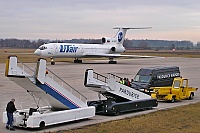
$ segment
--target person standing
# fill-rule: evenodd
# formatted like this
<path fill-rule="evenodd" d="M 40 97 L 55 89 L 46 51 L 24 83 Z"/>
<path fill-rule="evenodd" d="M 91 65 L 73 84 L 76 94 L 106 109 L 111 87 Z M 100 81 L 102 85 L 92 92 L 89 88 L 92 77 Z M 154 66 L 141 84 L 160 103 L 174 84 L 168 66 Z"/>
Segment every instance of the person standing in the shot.
<path fill-rule="evenodd" d="M 8 120 L 6 124 L 6 128 L 11 130 L 14 131 L 15 129 L 13 127 L 13 112 L 15 112 L 17 110 L 14 103 L 15 101 L 15 99 L 11 99 L 11 100 L 7 105 L 6 107 L 7 115 Z"/>
<path fill-rule="evenodd" d="M 121 77 L 119 83 L 122 84 L 123 84 L 123 79 Z"/>

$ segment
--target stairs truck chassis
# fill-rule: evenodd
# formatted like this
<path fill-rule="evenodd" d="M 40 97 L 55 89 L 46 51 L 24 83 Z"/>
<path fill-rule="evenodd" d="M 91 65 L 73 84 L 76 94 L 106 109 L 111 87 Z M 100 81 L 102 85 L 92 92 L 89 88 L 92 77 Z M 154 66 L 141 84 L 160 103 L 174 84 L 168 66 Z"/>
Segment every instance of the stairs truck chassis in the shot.
<path fill-rule="evenodd" d="M 89 101 L 87 106 L 95 106 L 96 110 L 96 114 L 106 114 L 119 115 L 120 113 L 143 109 L 150 109 L 154 107 L 157 107 L 158 104 L 156 99 L 152 98 L 147 94 L 138 90 L 132 88 L 125 85 L 121 84 L 117 81 L 121 78 L 116 75 L 112 74 L 108 74 L 108 77 L 97 73 L 92 70 L 94 69 L 87 69 L 85 73 L 85 78 L 84 85 L 90 89 L 99 93 L 106 97 L 106 100 Z"/>
<path fill-rule="evenodd" d="M 116 115 L 120 115 L 121 113 L 137 110 L 143 109 L 142 110 L 148 109 L 152 109 L 153 107 L 157 107 L 157 100 L 155 99 L 150 99 L 148 100 L 143 100 L 133 101 L 121 102 L 117 103 L 114 101 L 105 100 L 95 101 L 89 101 L 88 104 L 90 106 L 95 106 L 96 110 L 96 114 L 103 114 Z"/>
<path fill-rule="evenodd" d="M 51 109 L 43 109 L 43 111 L 40 111 L 40 109 L 36 109 L 34 113 L 33 111 L 30 115 L 30 109 L 19 110 L 19 111 L 14 113 L 13 117 L 14 121 L 13 125 L 18 127 L 31 128 L 37 128 L 42 129 L 46 126 L 48 126 L 61 123 L 73 121 L 84 119 L 86 119 L 95 115 L 93 109 L 94 111 L 94 107 L 87 107 L 85 108 L 80 108 L 71 110 L 53 111 L 48 111 Z M 5 111 L 3 114 L 3 123 L 6 123 L 7 121 L 7 115 Z"/>

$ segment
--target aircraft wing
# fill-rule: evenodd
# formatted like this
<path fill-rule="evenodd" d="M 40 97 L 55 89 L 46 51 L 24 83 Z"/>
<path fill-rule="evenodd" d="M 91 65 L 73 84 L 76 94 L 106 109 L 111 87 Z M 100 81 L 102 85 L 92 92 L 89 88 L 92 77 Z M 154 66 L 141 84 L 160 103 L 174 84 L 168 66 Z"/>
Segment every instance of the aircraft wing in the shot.
<path fill-rule="evenodd" d="M 98 53 L 85 53 L 85 56 L 88 57 L 106 57 L 110 58 L 108 57 L 115 58 L 123 57 L 130 58 L 154 58 L 157 56 L 148 56 L 134 55 L 126 55 L 116 54 L 112 54 Z"/>

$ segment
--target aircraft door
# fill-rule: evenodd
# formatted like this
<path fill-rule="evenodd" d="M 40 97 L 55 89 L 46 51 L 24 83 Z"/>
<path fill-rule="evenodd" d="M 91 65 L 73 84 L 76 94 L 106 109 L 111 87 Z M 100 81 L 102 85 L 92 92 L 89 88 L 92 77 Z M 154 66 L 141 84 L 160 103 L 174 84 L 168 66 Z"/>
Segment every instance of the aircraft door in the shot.
<path fill-rule="evenodd" d="M 55 54 L 57 54 L 59 50 L 58 45 L 54 44 Z"/>
<path fill-rule="evenodd" d="M 82 45 L 80 45 L 80 49 L 81 53 L 84 53 L 84 49 Z"/>

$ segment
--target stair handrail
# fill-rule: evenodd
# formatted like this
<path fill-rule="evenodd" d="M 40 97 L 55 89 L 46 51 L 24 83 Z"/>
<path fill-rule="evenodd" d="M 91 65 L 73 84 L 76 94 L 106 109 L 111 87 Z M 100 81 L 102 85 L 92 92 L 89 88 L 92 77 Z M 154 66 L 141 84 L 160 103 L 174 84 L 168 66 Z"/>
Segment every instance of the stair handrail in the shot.
<path fill-rule="evenodd" d="M 105 83 L 109 82 L 107 81 L 108 79 L 109 78 L 96 72 L 93 72 L 93 78 L 97 79 Z M 100 77 L 104 78 L 103 79 L 103 80 L 99 78 Z M 95 77 L 95 75 L 96 75 L 96 76 Z"/>
<path fill-rule="evenodd" d="M 93 78 L 94 78 L 106 83 L 108 82 L 108 80 L 110 77 L 109 78 L 105 76 L 96 72 L 93 72 Z M 122 78 L 123 80 L 123 78 L 119 76 L 112 73 L 106 73 L 109 75 L 113 76 L 115 80 L 116 78 L 121 79 Z M 102 81 L 101 77 L 102 78 L 104 79 Z M 101 78 L 99 78 L 100 76 Z M 117 79 L 116 81 L 118 81 Z"/>
<path fill-rule="evenodd" d="M 63 80 L 63 79 L 58 76 L 53 72 L 49 69 L 47 67 L 46 69 L 48 70 L 48 74 L 50 72 L 52 74 L 57 78 L 63 82 L 61 83 L 64 83 L 76 92 L 80 95 L 79 99 L 83 101 L 82 96 L 84 98 L 84 102 L 87 102 L 87 98 L 73 87 L 69 84 Z M 65 89 L 67 89 L 66 87 Z M 52 78 L 53 80 L 53 77 Z M 62 86 L 63 88 L 63 85 Z M 72 92 L 71 91 L 71 93 L 72 93 Z M 77 97 L 77 96 L 76 95 L 76 97 Z"/>
<path fill-rule="evenodd" d="M 20 63 L 27 68 L 33 72 L 35 71 L 32 69 L 24 63 L 23 64 L 20 60 L 19 63 Z M 23 69 L 24 71 L 24 66 Z"/>
<path fill-rule="evenodd" d="M 32 76 L 34 72 L 34 70 L 32 69 L 24 63 L 22 63 L 21 61 L 17 61 L 17 66 L 18 66 L 18 68 L 22 69 L 22 71 L 23 73 L 20 73 L 15 70 L 14 70 L 11 68 L 11 69 L 13 72 L 16 72 L 16 74 L 23 74 L 24 75 L 24 73 L 29 74 L 24 76 Z M 28 70 L 30 70 L 31 72 L 33 72 L 33 73 L 30 74 L 30 73 L 27 72 L 27 71 L 25 71 L 25 68 L 28 68 Z M 20 64 L 21 64 L 21 65 Z M 20 65 L 20 66 L 19 66 Z"/>
<path fill-rule="evenodd" d="M 124 79 L 123 78 L 117 75 L 112 73 L 108 73 L 108 75 L 114 76 L 112 77 L 117 81 L 115 82 L 119 82 L 120 79 Z M 119 80 L 116 79 L 117 77 L 118 79 Z"/>

